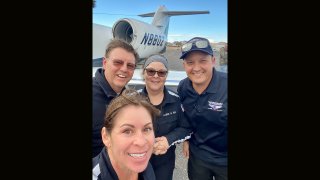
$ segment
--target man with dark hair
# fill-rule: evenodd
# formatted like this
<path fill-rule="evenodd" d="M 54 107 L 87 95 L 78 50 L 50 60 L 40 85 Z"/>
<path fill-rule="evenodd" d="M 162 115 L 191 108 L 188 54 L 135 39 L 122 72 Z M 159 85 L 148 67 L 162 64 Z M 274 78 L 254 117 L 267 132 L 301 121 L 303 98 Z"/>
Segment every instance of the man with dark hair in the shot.
<path fill-rule="evenodd" d="M 211 45 L 207 39 L 199 37 L 195 37 L 182 46 L 182 55 L 179 59 L 183 59 L 183 65 L 188 77 L 180 81 L 177 90 L 183 106 L 184 112 L 192 127 L 193 133 L 189 141 L 185 141 L 183 145 L 183 154 L 189 158 L 188 163 L 188 175 L 190 180 L 212 180 L 214 176 L 214 180 L 227 180 L 228 153 L 227 138 L 228 134 L 227 93 L 227 74 L 216 70 L 215 67 L 215 59 Z"/>
<path fill-rule="evenodd" d="M 109 43 L 105 53 L 105 57 L 103 57 L 103 67 L 98 69 L 97 70 L 93 78 L 92 95 L 93 104 L 92 105 L 93 110 L 92 125 L 93 129 L 92 134 L 92 158 L 99 154 L 104 146 L 101 136 L 101 130 L 103 126 L 103 123 L 106 110 L 111 100 L 115 97 L 124 89 L 126 84 L 130 81 L 133 75 L 136 65 L 138 61 L 139 57 L 137 53 L 131 45 L 123 41 L 118 39 L 114 39 Z"/>

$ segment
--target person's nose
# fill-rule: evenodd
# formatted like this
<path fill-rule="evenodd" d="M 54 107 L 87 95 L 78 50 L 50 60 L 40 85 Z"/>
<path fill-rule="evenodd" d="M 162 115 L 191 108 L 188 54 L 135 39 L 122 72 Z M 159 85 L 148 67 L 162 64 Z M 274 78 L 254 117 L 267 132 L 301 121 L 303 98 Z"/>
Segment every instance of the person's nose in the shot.
<path fill-rule="evenodd" d="M 121 66 L 120 70 L 125 72 L 128 71 L 127 64 L 125 63 Z"/>
<path fill-rule="evenodd" d="M 158 74 L 158 72 L 155 72 L 155 75 L 152 77 L 159 77 Z"/>
<path fill-rule="evenodd" d="M 201 63 L 195 62 L 193 68 L 193 70 L 197 71 L 201 69 L 200 64 Z"/>
<path fill-rule="evenodd" d="M 145 135 L 141 132 L 139 133 L 137 133 L 135 138 L 134 143 L 135 145 L 142 146 L 146 144 L 147 142 L 147 140 L 146 135 Z"/>

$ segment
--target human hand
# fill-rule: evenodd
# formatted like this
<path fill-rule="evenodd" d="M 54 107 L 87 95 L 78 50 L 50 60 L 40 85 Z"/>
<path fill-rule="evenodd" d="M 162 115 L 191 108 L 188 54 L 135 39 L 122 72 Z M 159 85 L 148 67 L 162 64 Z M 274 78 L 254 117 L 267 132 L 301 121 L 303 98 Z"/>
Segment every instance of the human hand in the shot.
<path fill-rule="evenodd" d="M 153 149 L 153 153 L 156 155 L 164 154 L 166 153 L 168 148 L 169 148 L 169 145 L 166 137 L 162 136 L 163 137 L 159 137 L 155 138 L 156 142 L 154 145 Z"/>
<path fill-rule="evenodd" d="M 188 141 L 184 141 L 183 143 L 183 147 L 182 152 L 185 158 L 189 158 L 189 142 Z"/>

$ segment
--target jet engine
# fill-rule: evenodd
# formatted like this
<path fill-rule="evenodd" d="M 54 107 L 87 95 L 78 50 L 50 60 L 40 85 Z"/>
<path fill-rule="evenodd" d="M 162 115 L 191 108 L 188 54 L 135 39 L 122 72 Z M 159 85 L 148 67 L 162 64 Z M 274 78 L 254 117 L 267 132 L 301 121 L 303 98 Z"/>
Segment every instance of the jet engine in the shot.
<path fill-rule="evenodd" d="M 119 39 L 121 39 L 131 44 L 138 53 L 141 59 L 147 58 L 149 55 L 164 52 L 165 50 L 167 39 L 166 35 L 158 28 L 147 23 L 134 19 L 125 18 L 119 20 L 113 25 L 112 29 L 113 37 Z"/>

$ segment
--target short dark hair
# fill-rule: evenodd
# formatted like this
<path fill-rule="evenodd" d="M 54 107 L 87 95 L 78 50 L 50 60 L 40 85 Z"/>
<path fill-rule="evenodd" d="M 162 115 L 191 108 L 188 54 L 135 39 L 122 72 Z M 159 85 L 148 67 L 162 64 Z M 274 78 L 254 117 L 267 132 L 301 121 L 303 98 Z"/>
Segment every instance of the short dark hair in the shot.
<path fill-rule="evenodd" d="M 135 50 L 132 45 L 120 39 L 113 39 L 108 45 L 105 52 L 105 57 L 107 58 L 112 50 L 119 47 L 122 48 L 127 51 L 133 54 L 135 58 L 135 62 L 138 63 L 139 59 L 139 55 L 138 54 Z"/>
<path fill-rule="evenodd" d="M 118 114 L 120 110 L 128 105 L 141 106 L 145 108 L 150 114 L 152 118 L 153 126 L 154 128 L 154 121 L 156 117 L 160 115 L 160 111 L 151 104 L 146 96 L 141 95 L 140 93 L 133 89 L 125 89 L 121 94 L 112 100 L 107 109 L 104 121 L 104 126 L 109 134 L 112 130 L 114 126 L 114 120 L 117 114 Z"/>

